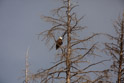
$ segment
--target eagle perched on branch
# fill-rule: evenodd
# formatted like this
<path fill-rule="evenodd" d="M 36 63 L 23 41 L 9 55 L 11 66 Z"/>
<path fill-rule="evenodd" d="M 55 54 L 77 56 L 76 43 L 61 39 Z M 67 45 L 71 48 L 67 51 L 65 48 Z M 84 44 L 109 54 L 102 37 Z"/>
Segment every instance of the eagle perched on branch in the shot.
<path fill-rule="evenodd" d="M 56 41 L 56 50 L 63 44 L 62 37 L 58 37 L 60 38 Z"/>

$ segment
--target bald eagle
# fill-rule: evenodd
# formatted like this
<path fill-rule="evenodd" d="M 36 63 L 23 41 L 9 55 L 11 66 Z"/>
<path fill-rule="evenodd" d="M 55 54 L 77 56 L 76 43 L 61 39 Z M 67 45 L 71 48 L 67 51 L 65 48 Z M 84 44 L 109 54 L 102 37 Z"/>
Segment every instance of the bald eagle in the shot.
<path fill-rule="evenodd" d="M 56 41 L 56 50 L 63 44 L 62 37 L 58 37 L 60 38 Z"/>

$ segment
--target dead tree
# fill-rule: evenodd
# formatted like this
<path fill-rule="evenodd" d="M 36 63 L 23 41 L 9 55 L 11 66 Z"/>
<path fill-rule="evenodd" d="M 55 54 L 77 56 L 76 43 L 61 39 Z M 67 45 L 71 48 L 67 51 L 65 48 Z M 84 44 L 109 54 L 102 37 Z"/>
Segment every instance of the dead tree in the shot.
<path fill-rule="evenodd" d="M 25 71 L 24 69 L 25 73 L 25 77 L 24 75 L 25 79 L 23 82 L 24 83 L 29 83 L 30 77 L 32 76 L 29 76 L 29 65 L 28 61 L 29 55 L 29 47 L 26 52 L 25 59 Z"/>
<path fill-rule="evenodd" d="M 83 27 L 79 25 L 80 21 L 82 20 L 84 16 L 78 19 L 76 14 L 73 10 L 77 5 L 73 5 L 73 3 L 71 3 L 71 0 L 60 0 L 62 1 L 64 5 L 54 10 L 54 15 L 53 17 L 47 16 L 42 16 L 42 18 L 46 20 L 48 22 L 52 23 L 53 26 L 50 29 L 40 33 L 39 36 L 42 36 L 43 38 L 46 42 L 47 43 L 53 44 L 50 49 L 54 49 L 53 48 L 58 37 L 57 34 L 63 38 L 63 45 L 56 51 L 59 51 L 60 52 L 56 55 L 59 56 L 58 61 L 56 61 L 54 65 L 51 67 L 47 69 L 42 69 L 35 74 L 32 75 L 32 79 L 40 78 L 41 79 L 41 83 L 56 83 L 54 82 L 63 83 L 95 83 L 100 80 L 100 79 L 106 77 L 103 75 L 99 73 L 105 73 L 105 70 L 89 70 L 91 67 L 109 60 L 104 60 L 93 63 L 89 63 L 87 59 L 89 57 L 96 56 L 95 52 L 93 51 L 97 50 L 97 46 L 96 48 L 97 43 L 92 44 L 90 44 L 94 42 L 89 41 L 98 35 L 100 34 L 98 33 L 91 34 L 89 37 L 84 37 L 83 35 L 79 36 L 80 31 L 82 31 L 87 27 Z M 90 75 L 91 73 L 97 75 L 95 76 L 99 76 L 94 79 L 92 80 Z M 89 43 L 88 44 L 88 45 L 85 44 Z"/>
<path fill-rule="evenodd" d="M 124 43 L 124 12 L 122 17 L 121 19 L 119 16 L 118 21 L 115 21 L 114 26 L 116 34 L 116 36 L 113 36 L 109 34 L 106 35 L 111 39 L 111 42 L 109 43 L 105 43 L 106 49 L 106 53 L 108 53 L 112 56 L 113 62 L 113 63 L 111 67 L 112 67 L 112 71 L 115 71 L 113 72 L 118 73 L 117 79 L 117 83 L 122 83 L 122 80 L 124 83 L 124 78 L 122 77 L 124 73 L 124 60 L 123 62 L 124 58 L 124 47 L 123 49 Z"/>
<path fill-rule="evenodd" d="M 28 56 L 29 58 L 28 53 L 28 49 L 25 57 L 26 58 L 25 63 L 25 68 L 26 66 L 25 73 L 25 83 L 28 83 L 29 77 L 28 79 L 28 75 L 29 69 L 28 71 L 29 67 L 28 69 L 29 66 L 28 61 Z"/>

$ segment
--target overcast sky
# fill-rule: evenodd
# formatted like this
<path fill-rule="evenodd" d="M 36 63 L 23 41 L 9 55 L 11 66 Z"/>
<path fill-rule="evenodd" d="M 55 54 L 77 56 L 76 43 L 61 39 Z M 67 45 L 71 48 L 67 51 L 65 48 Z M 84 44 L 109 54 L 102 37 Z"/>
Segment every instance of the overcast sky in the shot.
<path fill-rule="evenodd" d="M 39 68 L 43 67 L 45 68 L 50 66 L 49 61 L 50 63 L 53 59 L 54 61 L 53 56 L 55 56 L 50 54 L 55 54 L 56 53 L 52 51 L 48 52 L 48 45 L 47 47 L 39 40 L 38 39 L 36 34 L 40 33 L 48 28 L 50 28 L 50 24 L 43 21 L 40 17 L 42 15 L 51 15 L 50 11 L 55 8 L 56 8 L 60 5 L 58 0 L 53 0 L 0 0 L 0 81 L 4 81 L 0 83 L 22 83 L 23 79 L 20 79 L 20 77 L 24 76 L 25 62 L 25 54 L 28 47 L 29 49 L 29 53 L 30 59 L 29 57 L 30 67 L 30 71 L 32 72 L 36 72 Z M 74 3 L 78 2 L 79 6 L 77 8 L 76 12 L 77 12 L 79 16 L 85 15 L 84 21 L 83 21 L 86 26 L 88 27 L 89 33 L 92 32 L 100 32 L 113 33 L 112 26 L 113 21 L 118 18 L 119 15 L 121 15 L 124 9 L 124 0 L 74 0 L 76 1 L 72 3 Z"/>

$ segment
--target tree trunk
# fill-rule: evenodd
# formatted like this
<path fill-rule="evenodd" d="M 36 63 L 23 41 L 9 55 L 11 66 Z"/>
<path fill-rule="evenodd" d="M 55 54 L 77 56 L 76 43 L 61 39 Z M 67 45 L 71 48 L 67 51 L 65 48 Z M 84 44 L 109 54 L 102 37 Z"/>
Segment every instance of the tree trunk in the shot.
<path fill-rule="evenodd" d="M 123 25 L 124 21 L 124 15 L 123 17 L 121 27 L 121 32 L 120 45 L 120 53 L 119 64 L 118 77 L 118 83 L 121 83 L 121 79 L 122 71 L 122 67 L 123 55 L 123 37 L 124 29 Z"/>
<path fill-rule="evenodd" d="M 66 76 L 66 83 L 70 83 L 70 59 L 71 51 L 71 47 L 70 40 L 71 42 L 70 29 L 70 19 L 71 21 L 70 14 L 70 0 L 68 0 L 68 4 L 67 13 L 67 50 L 66 63 L 66 69 L 67 67 Z"/>

